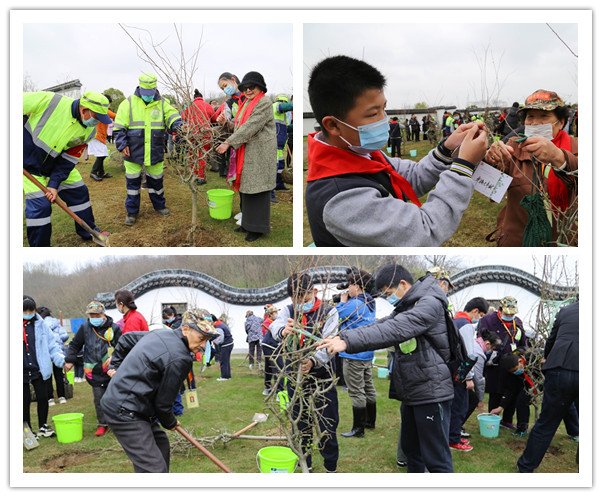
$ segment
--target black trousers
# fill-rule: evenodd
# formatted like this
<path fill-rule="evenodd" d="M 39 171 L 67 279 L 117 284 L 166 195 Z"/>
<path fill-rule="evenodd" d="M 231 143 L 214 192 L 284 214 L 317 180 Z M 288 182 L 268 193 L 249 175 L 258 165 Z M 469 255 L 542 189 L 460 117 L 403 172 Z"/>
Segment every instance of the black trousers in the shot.
<path fill-rule="evenodd" d="M 56 386 L 56 391 L 57 397 L 65 397 L 65 387 L 64 383 L 65 381 L 63 370 L 62 368 L 59 368 L 53 364 L 53 375 L 55 380 Z M 48 392 L 47 399 L 53 398 L 53 388 L 52 377 L 47 380 Z"/>
<path fill-rule="evenodd" d="M 135 473 L 168 473 L 170 462 L 170 443 L 166 434 L 157 422 L 138 418 L 133 413 L 122 411 L 116 415 L 105 413 L 105 417 L 110 428 L 133 464 Z"/>
<path fill-rule="evenodd" d="M 392 138 L 390 139 L 391 149 L 391 156 L 394 157 L 401 157 L 401 138 Z"/>
<path fill-rule="evenodd" d="M 233 347 L 233 341 L 232 343 L 225 345 L 220 346 L 219 358 L 221 375 L 222 378 L 231 378 L 231 371 L 230 358 Z"/>
<path fill-rule="evenodd" d="M 104 160 L 107 158 L 103 156 L 101 157 L 97 156 L 94 163 L 92 168 L 91 173 L 102 177 L 105 173 L 104 168 Z"/>
<path fill-rule="evenodd" d="M 339 422 L 337 389 L 333 387 L 326 392 L 323 399 L 316 399 L 316 409 L 320 410 L 319 424 L 318 428 L 323 435 L 318 444 L 318 448 L 323 459 L 325 469 L 329 471 L 336 471 L 339 454 L 339 450 L 336 432 Z M 313 431 L 313 424 L 307 413 L 299 411 L 302 409 L 298 401 L 293 407 L 293 418 L 300 418 L 297 427 L 301 433 L 302 443 L 305 452 L 309 450 L 313 442 L 312 429 Z M 308 397 L 315 389 L 315 379 L 311 375 L 304 377 L 304 383 L 301 387 Z M 289 398 L 293 399 L 293 394 L 294 390 L 289 381 L 287 385 Z M 312 459 L 310 454 L 306 458 L 308 467 L 312 468 Z"/>
<path fill-rule="evenodd" d="M 38 421 L 38 428 L 42 427 L 47 421 L 49 408 L 48 405 L 48 394 L 47 385 L 40 375 L 40 377 L 31 381 L 36 397 Z M 28 424 L 32 429 L 31 424 L 30 412 L 31 398 L 29 383 L 25 382 L 23 384 L 23 421 L 28 423 Z"/>
<path fill-rule="evenodd" d="M 466 388 L 465 383 L 458 383 L 454 382 L 454 398 L 451 405 L 450 425 L 449 436 L 449 444 L 461 443 L 461 435 L 460 435 L 465 416 L 468 409 L 469 399 L 469 392 Z"/>
<path fill-rule="evenodd" d="M 453 473 L 453 462 L 448 442 L 451 401 L 411 406 L 401 403 L 401 430 L 402 448 L 407 458 L 407 469 L 409 473 L 424 473 L 425 467 L 431 473 Z"/>

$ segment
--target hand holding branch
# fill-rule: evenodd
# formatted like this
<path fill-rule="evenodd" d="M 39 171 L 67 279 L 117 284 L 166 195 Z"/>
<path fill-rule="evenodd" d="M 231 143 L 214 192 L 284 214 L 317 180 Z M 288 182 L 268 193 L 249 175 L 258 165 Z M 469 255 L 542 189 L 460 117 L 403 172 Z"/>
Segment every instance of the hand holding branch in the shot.
<path fill-rule="evenodd" d="M 326 349 L 330 354 L 334 354 L 340 352 L 344 352 L 347 348 L 347 343 L 338 336 L 332 337 L 324 338 L 320 344 L 318 345 L 317 350 Z"/>

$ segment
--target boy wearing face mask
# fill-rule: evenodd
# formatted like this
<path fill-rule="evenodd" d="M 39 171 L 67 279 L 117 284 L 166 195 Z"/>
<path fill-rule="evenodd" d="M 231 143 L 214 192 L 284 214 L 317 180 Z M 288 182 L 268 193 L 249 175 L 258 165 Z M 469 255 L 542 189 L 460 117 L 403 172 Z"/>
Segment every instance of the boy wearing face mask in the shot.
<path fill-rule="evenodd" d="M 365 62 L 344 56 L 335 56 L 324 60 L 313 68 L 307 90 L 313 111 L 322 131 L 308 135 L 308 174 L 305 202 L 313 239 L 316 246 L 439 246 L 454 234 L 473 194 L 472 174 L 485 153 L 487 141 L 483 123 L 462 125 L 418 163 L 408 160 L 386 157 L 380 150 L 387 144 L 389 127 L 386 113 L 385 78 L 379 71 Z M 423 206 L 418 199 L 435 187 Z M 459 149 L 458 158 L 453 158 L 455 149 Z"/>
<path fill-rule="evenodd" d="M 23 93 L 23 115 L 24 119 L 23 140 L 23 167 L 49 190 L 45 195 L 30 179 L 23 177 L 23 188 L 25 196 L 25 212 L 28 242 L 30 246 L 50 246 L 52 229 L 51 222 L 52 204 L 58 196 L 85 222 L 93 229 L 100 231 L 95 224 L 88 191 L 79 172 L 75 167 L 87 145 L 96 136 L 96 126 L 100 123 L 109 124 L 111 120 L 108 115 L 109 103 L 106 97 L 99 92 L 88 91 L 78 100 L 47 91 Z M 85 240 L 91 240 L 91 235 L 75 222 L 76 233 Z"/>
<path fill-rule="evenodd" d="M 525 372 L 526 362 L 524 357 L 516 354 L 509 354 L 500 359 L 500 368 L 505 372 L 504 391 L 500 402 L 500 406 L 490 411 L 490 414 L 499 414 L 508 407 L 515 406 L 517 414 L 517 427 L 513 433 L 514 436 L 521 437 L 527 435 L 528 431 L 530 408 L 530 398 L 529 391 L 536 393 L 533 379 Z"/>
<path fill-rule="evenodd" d="M 289 342 L 298 338 L 300 346 L 309 345 L 313 340 L 310 336 L 299 333 L 299 329 L 324 339 L 337 331 L 340 318 L 336 309 L 319 298 L 311 275 L 304 273 L 293 273 L 287 280 L 287 292 L 293 303 L 283 307 L 270 327 L 270 331 L 276 342 L 284 342 L 283 351 Z M 315 408 L 320 412 L 318 429 L 323 434 L 318 445 L 327 472 L 336 472 L 339 453 L 336 432 L 339 420 L 337 390 L 332 386 L 320 397 L 315 397 Z M 336 381 L 334 357 L 325 350 L 315 351 L 301 366 L 303 385 L 294 385 L 290 375 L 287 382 L 288 394 L 292 400 L 295 388 L 300 389 L 308 396 L 315 392 L 317 380 Z M 293 416 L 301 418 L 297 425 L 301 434 L 303 446 L 309 451 L 313 441 L 312 432 L 312 421 L 304 410 L 303 402 L 293 405 Z M 312 469 L 312 458 L 309 454 L 306 459 L 308 467 Z"/>
<path fill-rule="evenodd" d="M 88 320 L 82 324 L 69 344 L 64 367 L 66 372 L 72 368 L 78 354 L 83 348 L 84 352 L 83 360 L 85 378 L 92 387 L 94 402 L 98 423 L 96 436 L 101 436 L 105 434 L 108 426 L 100 402 L 107 389 L 110 379 L 107 373 L 110 364 L 112 352 L 122 333 L 120 327 L 114 323 L 111 317 L 106 315 L 104 305 L 97 301 L 93 301 L 88 304 L 86 312 Z"/>
<path fill-rule="evenodd" d="M 507 192 L 507 203 L 499 213 L 496 229 L 486 237 L 488 241 L 496 242 L 498 246 L 526 246 L 536 244 L 530 236 L 524 239 L 525 230 L 529 218 L 529 214 L 522 202 L 525 197 L 537 193 L 548 200 L 551 205 L 546 207 L 546 211 L 557 213 L 552 218 L 549 234 L 539 240 L 536 246 L 554 244 L 558 241 L 564 244 L 577 246 L 577 230 L 575 225 L 563 239 L 558 240 L 557 223 L 558 212 L 562 213 L 571 207 L 576 210 L 577 184 L 578 176 L 570 173 L 578 170 L 578 139 L 567 134 L 563 129 L 569 117 L 569 108 L 555 92 L 540 89 L 526 98 L 525 105 L 517 111 L 525 132 L 522 137 L 515 136 L 508 139 L 507 144 L 497 141 L 490 147 L 485 156 L 486 162 L 514 178 Z"/>

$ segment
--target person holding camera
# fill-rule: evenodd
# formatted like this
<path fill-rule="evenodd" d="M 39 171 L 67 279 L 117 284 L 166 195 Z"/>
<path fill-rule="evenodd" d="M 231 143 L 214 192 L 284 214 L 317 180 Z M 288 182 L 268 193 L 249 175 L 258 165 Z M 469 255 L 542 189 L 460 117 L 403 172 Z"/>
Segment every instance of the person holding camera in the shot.
<path fill-rule="evenodd" d="M 339 356 L 343 359 L 343 374 L 345 378 L 349 395 L 352 401 L 353 419 L 353 428 L 348 432 L 341 434 L 345 437 L 363 437 L 365 428 L 374 430 L 376 415 L 376 393 L 372 377 L 372 360 L 375 352 L 370 350 L 356 353 L 340 352 Z M 347 291 L 339 295 L 340 300 L 336 307 L 340 320 L 340 330 L 351 330 L 374 322 L 376 305 L 373 297 L 367 292 L 372 286 L 372 277 L 370 273 L 353 267 L 347 270 Z"/>

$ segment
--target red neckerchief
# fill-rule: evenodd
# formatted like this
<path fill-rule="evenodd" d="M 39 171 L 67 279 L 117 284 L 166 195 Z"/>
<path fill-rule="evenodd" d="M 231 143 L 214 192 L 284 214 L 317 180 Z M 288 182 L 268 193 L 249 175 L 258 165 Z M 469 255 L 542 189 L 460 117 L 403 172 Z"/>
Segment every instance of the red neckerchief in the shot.
<path fill-rule="evenodd" d="M 307 325 L 307 319 L 306 314 L 308 314 L 314 312 L 319 308 L 321 304 L 321 300 L 317 297 L 314 302 L 314 304 L 312 308 L 309 312 L 305 313 L 303 313 L 302 317 L 302 321 L 301 323 L 304 331 Z M 303 346 L 305 335 L 301 335 L 300 340 L 300 345 Z"/>
<path fill-rule="evenodd" d="M 532 388 L 534 396 L 536 393 L 537 395 L 537 391 L 536 389 L 533 380 L 525 373 L 527 372 L 523 372 L 523 375 L 525 379 L 531 388 Z"/>
<path fill-rule="evenodd" d="M 235 129 L 237 129 L 246 122 L 260 99 L 265 96 L 265 92 L 261 92 L 251 100 L 246 99 L 241 110 L 240 107 L 235 119 Z M 246 144 L 244 144 L 236 150 L 236 178 L 234 184 L 234 190 L 239 191 L 241 180 L 241 176 L 244 163 L 245 150 Z M 239 103 L 241 100 L 239 97 Z"/>
<path fill-rule="evenodd" d="M 23 319 L 23 340 L 26 346 L 26 350 L 28 350 L 28 344 L 26 332 L 26 323 L 30 320 L 27 320 Z"/>
<path fill-rule="evenodd" d="M 472 322 L 472 320 L 469 315 L 465 312 L 464 311 L 460 311 L 455 315 L 454 319 L 462 318 L 466 319 L 470 322 Z"/>
<path fill-rule="evenodd" d="M 548 190 L 552 204 L 561 211 L 563 212 L 569 207 L 569 195 L 567 186 L 561 181 L 555 173 L 553 168 L 551 168 L 548 177 Z M 558 148 L 572 152 L 570 136 L 562 129 L 552 141 L 553 144 Z"/>
<path fill-rule="evenodd" d="M 308 166 L 309 170 L 307 180 L 309 182 L 319 179 L 353 173 L 364 174 L 371 174 L 383 171 L 388 174 L 397 197 L 400 199 L 407 198 L 417 206 L 421 208 L 421 203 L 409 182 L 394 169 L 379 150 L 370 154 L 371 160 L 349 151 L 322 143 L 314 138 L 317 133 L 308 134 Z"/>
<path fill-rule="evenodd" d="M 513 343 L 515 342 L 516 328 L 516 323 L 514 317 L 512 320 L 512 324 L 514 331 L 514 335 L 511 333 L 509 328 L 506 324 L 506 322 L 502 319 L 501 312 L 499 309 L 497 312 L 498 317 L 504 326 L 507 332 L 510 336 Z"/>
<path fill-rule="evenodd" d="M 222 321 L 218 320 L 216 322 L 215 320 L 214 326 L 221 325 L 219 324 L 224 324 Z"/>

